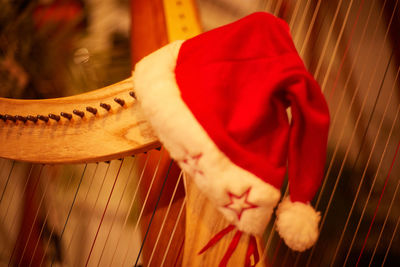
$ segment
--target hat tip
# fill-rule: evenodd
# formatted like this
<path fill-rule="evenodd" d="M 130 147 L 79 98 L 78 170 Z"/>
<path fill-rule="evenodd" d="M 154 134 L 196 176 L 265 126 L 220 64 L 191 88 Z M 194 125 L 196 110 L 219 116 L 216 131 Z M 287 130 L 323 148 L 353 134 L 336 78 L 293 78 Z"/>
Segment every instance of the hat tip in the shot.
<path fill-rule="evenodd" d="M 288 196 L 279 205 L 276 213 L 277 215 L 276 227 L 279 234 L 284 240 L 287 246 L 293 250 L 301 252 L 306 250 L 313 246 L 318 239 L 319 231 L 318 226 L 320 219 L 320 213 L 314 210 L 313 206 L 300 202 L 292 202 Z"/>

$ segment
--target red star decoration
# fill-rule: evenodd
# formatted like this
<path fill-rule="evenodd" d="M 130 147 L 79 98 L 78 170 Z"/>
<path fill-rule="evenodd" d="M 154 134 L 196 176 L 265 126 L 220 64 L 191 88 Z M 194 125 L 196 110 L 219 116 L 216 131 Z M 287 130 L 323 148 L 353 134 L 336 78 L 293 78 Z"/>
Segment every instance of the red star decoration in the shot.
<path fill-rule="evenodd" d="M 245 210 L 252 209 L 258 207 L 258 206 L 248 201 L 248 198 L 251 188 L 250 186 L 245 192 L 240 195 L 236 195 L 231 192 L 227 192 L 229 196 L 231 202 L 225 205 L 224 206 L 224 207 L 231 210 L 237 214 L 239 221 L 242 215 L 242 214 Z"/>
<path fill-rule="evenodd" d="M 189 167 L 194 173 L 198 173 L 202 175 L 203 175 L 203 173 L 198 167 L 198 162 L 199 160 L 202 156 L 201 152 L 200 154 L 194 155 L 192 156 L 190 155 L 182 160 L 181 161 L 181 162 Z"/>

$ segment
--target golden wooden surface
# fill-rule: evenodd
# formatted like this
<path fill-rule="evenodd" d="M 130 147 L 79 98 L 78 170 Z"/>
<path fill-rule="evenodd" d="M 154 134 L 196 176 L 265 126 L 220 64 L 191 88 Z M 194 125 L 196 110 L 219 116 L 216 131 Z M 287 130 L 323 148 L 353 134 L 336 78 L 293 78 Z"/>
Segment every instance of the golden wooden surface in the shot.
<path fill-rule="evenodd" d="M 169 174 L 164 191 L 161 197 L 159 205 L 153 216 L 153 211 L 158 195 L 150 193 L 149 202 L 145 208 L 144 219 L 141 224 L 141 230 L 145 233 L 149 228 L 149 224 L 152 218 L 152 225 L 143 248 L 143 259 L 146 266 L 182 266 L 183 250 L 187 243 L 185 240 L 185 224 L 186 218 L 185 214 L 186 210 L 184 206 L 186 200 L 182 180 L 178 181 L 179 172 L 174 171 L 175 165 Z M 133 64 L 137 63 L 141 58 L 154 51 L 171 41 L 189 38 L 201 32 L 194 2 L 193 0 L 176 1 L 166 0 L 152 0 L 150 1 L 131 1 L 132 20 L 131 35 L 131 42 L 132 60 Z M 162 183 L 162 179 L 167 175 L 166 170 L 169 163 L 169 157 L 164 157 L 160 165 L 160 169 L 156 179 L 155 188 L 151 192 L 159 192 Z M 149 189 L 148 185 L 141 185 L 141 193 L 145 195 Z M 177 191 L 175 196 L 172 195 L 172 190 L 178 182 Z M 150 158 L 149 162 L 153 163 L 158 160 L 156 156 Z"/>
<path fill-rule="evenodd" d="M 229 225 L 222 215 L 210 201 L 199 190 L 189 177 L 185 177 L 186 199 L 186 220 L 185 243 L 184 254 L 182 266 L 217 266 L 222 259 L 237 229 L 235 229 L 226 235 L 212 247 L 199 256 L 198 253 L 208 242 L 216 234 Z M 249 235 L 243 233 L 237 246 L 233 254 L 228 263 L 228 266 L 244 266 L 246 253 L 249 242 Z M 257 238 L 258 250 L 261 257 L 262 249 L 259 237 Z M 262 262 L 258 262 L 257 267 L 263 267 L 266 265 Z"/>
<path fill-rule="evenodd" d="M 17 100 L 0 98 L 0 114 L 4 114 L 26 116 L 31 115 L 35 116 L 39 114 L 46 116 L 50 113 L 59 115 L 62 111 L 73 115 L 71 120 L 61 117 L 59 121 L 50 119 L 46 122 L 39 120 L 35 123 L 30 121 L 22 122 L 23 121 L 0 120 L 0 157 L 23 161 L 39 163 L 67 163 L 104 161 L 127 156 L 156 147 L 160 145 L 147 122 L 144 118 L 136 100 L 128 94 L 132 89 L 131 79 L 127 79 L 116 84 L 84 94 L 61 98 L 41 100 Z M 97 109 L 96 116 L 85 110 L 88 105 Z M 85 115 L 81 117 L 73 114 L 74 109 L 84 111 Z M 99 106 L 101 102 L 112 106 L 109 111 Z M 123 99 L 126 103 L 122 106 L 114 101 L 115 98 Z"/>

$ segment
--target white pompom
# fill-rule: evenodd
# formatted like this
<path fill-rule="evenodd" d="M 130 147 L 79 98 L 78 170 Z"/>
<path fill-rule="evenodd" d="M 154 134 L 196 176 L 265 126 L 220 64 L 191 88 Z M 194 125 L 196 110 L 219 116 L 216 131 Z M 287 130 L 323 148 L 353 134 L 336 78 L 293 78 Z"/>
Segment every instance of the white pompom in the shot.
<path fill-rule="evenodd" d="M 276 225 L 278 233 L 284 240 L 287 246 L 293 250 L 302 252 L 315 244 L 319 234 L 318 226 L 320 219 L 320 213 L 315 211 L 312 206 L 299 202 L 292 202 L 288 196 L 280 203 L 276 212 L 277 218 Z"/>

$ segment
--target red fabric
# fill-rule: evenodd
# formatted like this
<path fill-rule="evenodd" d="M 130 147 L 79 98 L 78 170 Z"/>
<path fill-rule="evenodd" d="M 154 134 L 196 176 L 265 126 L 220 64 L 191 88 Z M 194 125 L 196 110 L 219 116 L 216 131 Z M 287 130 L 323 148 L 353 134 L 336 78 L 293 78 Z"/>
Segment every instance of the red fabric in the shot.
<path fill-rule="evenodd" d="M 233 254 L 238 244 L 242 234 L 242 232 L 237 230 L 230 244 L 221 261 L 219 265 L 219 267 L 226 267 L 229 260 Z"/>
<path fill-rule="evenodd" d="M 232 240 L 219 265 L 219 267 L 225 267 L 227 264 L 232 255 L 236 248 L 240 239 L 242 232 L 238 230 L 235 234 Z M 213 246 L 226 235 L 234 229 L 235 229 L 235 225 L 228 225 L 228 226 L 219 232 L 213 237 L 210 240 L 199 252 L 198 254 L 200 255 Z"/>
<path fill-rule="evenodd" d="M 249 243 L 246 255 L 245 262 L 245 267 L 252 267 L 256 266 L 259 261 L 259 256 L 256 239 L 255 238 L 253 235 L 250 235 Z M 252 254 L 254 257 L 254 263 L 252 266 L 251 262 L 251 258 Z"/>
<path fill-rule="evenodd" d="M 218 147 L 232 162 L 254 174 L 277 188 L 281 187 L 286 170 L 287 160 L 292 201 L 310 202 L 318 188 L 323 176 L 329 120 L 329 114 L 327 105 L 317 83 L 307 71 L 294 46 L 286 23 L 267 13 L 255 13 L 236 22 L 205 33 L 184 42 L 180 50 L 175 71 L 177 83 L 181 91 L 182 97 L 195 117 Z M 292 108 L 292 123 L 289 124 L 286 112 L 288 105 Z"/>
<path fill-rule="evenodd" d="M 213 246 L 227 234 L 232 231 L 236 227 L 233 225 L 228 225 L 228 226 L 219 232 L 212 238 L 210 240 L 199 252 L 198 254 L 200 255 Z"/>
<path fill-rule="evenodd" d="M 256 239 L 253 235 L 250 235 L 249 242 L 246 254 L 244 267 L 251 267 L 255 266 L 259 261 L 259 256 Z M 237 230 L 232 240 L 219 265 L 219 267 L 225 267 L 233 254 L 238 244 L 242 234 L 242 231 Z M 234 225 L 230 225 L 225 228 L 219 232 L 213 237 L 210 240 L 198 253 L 200 255 L 213 246 L 219 241 L 227 234 L 232 231 L 236 227 Z M 251 256 L 254 256 L 254 265 L 251 264 Z"/>

